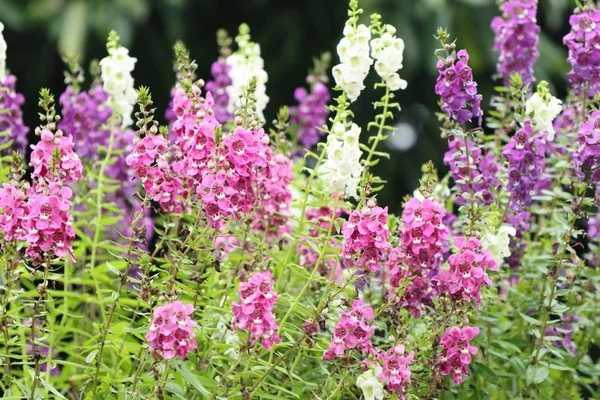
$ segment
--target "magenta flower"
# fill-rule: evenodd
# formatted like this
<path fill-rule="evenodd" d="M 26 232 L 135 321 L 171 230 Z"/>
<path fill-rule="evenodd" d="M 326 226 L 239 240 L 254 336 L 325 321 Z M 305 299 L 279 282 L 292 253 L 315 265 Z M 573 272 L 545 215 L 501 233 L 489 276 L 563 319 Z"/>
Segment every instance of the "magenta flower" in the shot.
<path fill-rule="evenodd" d="M 474 300 L 479 310 L 481 307 L 481 296 L 480 292 L 483 285 L 491 285 L 492 282 L 487 275 L 486 269 L 497 270 L 498 266 L 489 252 L 482 248 L 479 239 L 472 237 L 466 239 L 462 237 L 458 237 L 455 242 L 458 252 L 452 255 L 448 258 L 449 270 L 441 269 L 434 279 L 440 283 L 440 290 L 449 293 L 450 297 L 453 301 L 469 301 Z"/>
<path fill-rule="evenodd" d="M 433 266 L 437 256 L 442 252 L 444 242 L 448 239 L 449 229 L 443 224 L 442 219 L 444 215 L 444 210 L 439 203 L 431 199 L 425 199 L 422 201 L 413 197 L 405 206 L 402 218 L 404 226 L 398 230 L 401 237 L 401 247 L 405 257 L 407 257 L 407 263 L 410 268 L 410 275 L 421 276 L 427 276 Z"/>
<path fill-rule="evenodd" d="M 184 304 L 179 301 L 175 301 L 158 307 L 154 310 L 152 323 L 146 335 L 146 341 L 148 341 L 153 354 L 162 356 L 165 359 L 173 359 L 176 355 L 184 360 L 188 352 L 196 349 L 197 345 L 193 329 L 198 324 L 189 317 L 194 313 L 194 308 L 192 304 Z"/>
<path fill-rule="evenodd" d="M 537 47 L 540 29 L 536 21 L 537 0 L 509 0 L 502 4 L 503 16 L 492 19 L 491 28 L 495 35 L 494 50 L 500 54 L 497 65 L 497 71 L 502 77 L 506 86 L 510 84 L 510 75 L 518 72 L 522 78 L 523 84 L 529 84 L 535 81 L 533 74 L 533 67 L 539 57 Z"/>
<path fill-rule="evenodd" d="M 408 367 L 409 363 L 414 359 L 414 353 L 412 350 L 409 354 L 405 355 L 405 349 L 402 344 L 398 344 L 394 348 L 390 348 L 387 352 L 383 352 L 379 354 L 382 371 L 378 378 L 382 381 L 386 383 L 386 389 L 399 395 L 399 400 L 405 400 L 404 393 L 407 386 L 411 381 L 411 373 Z"/>
<path fill-rule="evenodd" d="M 472 360 L 471 355 L 478 354 L 478 348 L 474 346 L 470 343 L 479 332 L 479 328 L 467 326 L 461 328 L 455 326 L 447 328 L 440 342 L 442 350 L 436 361 L 437 366 L 442 375 L 447 375 L 451 374 L 453 381 L 457 384 L 461 384 L 465 376 L 468 376 L 468 366 Z"/>
<path fill-rule="evenodd" d="M 2 212 L 0 215 L 0 229 L 3 233 L 5 239 L 9 241 L 23 240 L 25 233 L 22 225 L 26 212 L 26 203 L 25 194 L 22 189 L 12 184 L 7 183 L 3 183 L 0 189 L 0 208 Z"/>
<path fill-rule="evenodd" d="M 50 169 L 53 153 L 56 148 L 60 148 L 60 159 L 57 167 L 60 180 L 66 183 L 73 183 L 83 177 L 83 166 L 78 156 L 73 150 L 73 139 L 71 135 L 65 137 L 63 132 L 59 130 L 55 133 L 47 129 L 43 129 L 41 133 L 41 140 L 36 144 L 31 146 L 32 150 L 30 164 L 34 169 L 32 176 L 33 179 L 47 178 L 53 180 Z"/>
<path fill-rule="evenodd" d="M 330 361 L 344 354 L 350 349 L 356 349 L 361 352 L 371 353 L 373 350 L 370 340 L 376 330 L 366 322 L 373 319 L 373 311 L 371 307 L 364 306 L 363 300 L 355 299 L 352 306 L 353 310 L 349 312 L 341 311 L 341 317 L 334 329 L 334 335 L 327 350 L 324 351 L 323 357 L 325 361 Z"/>
<path fill-rule="evenodd" d="M 588 120 L 580 126 L 577 138 L 578 146 L 572 157 L 576 172 L 580 179 L 586 180 L 594 186 L 596 190 L 596 198 L 600 200 L 600 111 L 594 111 Z"/>
<path fill-rule="evenodd" d="M 214 108 L 214 113 L 216 118 L 219 123 L 224 124 L 234 116 L 228 112 L 227 109 L 229 102 L 229 96 L 227 93 L 226 88 L 232 84 L 232 81 L 229 75 L 232 66 L 225 63 L 225 58 L 221 57 L 211 65 L 211 74 L 213 79 L 208 81 L 205 86 L 206 90 L 211 93 L 215 101 Z"/>
<path fill-rule="evenodd" d="M 439 75 L 435 87 L 435 93 L 441 97 L 442 104 L 441 108 L 451 119 L 457 122 L 461 125 L 465 125 L 467 121 L 477 118 L 477 124 L 481 125 L 483 114 L 481 108 L 482 96 L 477 93 L 477 83 L 473 80 L 472 71 L 468 64 L 469 57 L 466 50 L 459 50 L 456 59 L 450 56 L 445 60 L 439 60 L 437 64 Z"/>
<path fill-rule="evenodd" d="M 263 347 L 266 349 L 272 348 L 274 343 L 280 343 L 281 340 L 277 332 L 279 328 L 272 311 L 278 296 L 273 290 L 272 283 L 272 274 L 268 271 L 262 272 L 255 272 L 248 281 L 240 284 L 240 302 L 236 302 L 232 303 L 233 319 L 233 330 L 244 330 L 249 332 L 248 340 L 251 344 L 260 340 Z"/>
<path fill-rule="evenodd" d="M 376 206 L 372 208 L 365 206 L 362 211 L 356 210 L 352 212 L 348 220 L 344 222 L 342 229 L 343 236 L 342 251 L 343 262 L 346 267 L 357 266 L 361 268 L 365 271 L 374 273 L 381 270 L 382 263 L 387 257 L 390 247 L 388 240 L 390 233 L 387 225 L 388 217 L 387 207 L 383 208 Z"/>

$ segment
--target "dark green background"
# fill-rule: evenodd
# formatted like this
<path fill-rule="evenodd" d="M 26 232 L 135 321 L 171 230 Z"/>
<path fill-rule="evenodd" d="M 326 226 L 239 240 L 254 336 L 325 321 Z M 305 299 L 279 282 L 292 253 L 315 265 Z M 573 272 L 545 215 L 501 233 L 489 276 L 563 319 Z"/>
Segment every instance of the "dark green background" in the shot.
<path fill-rule="evenodd" d="M 5 38 L 8 44 L 8 68 L 18 77 L 18 90 L 26 95 L 25 119 L 30 128 L 37 124 L 37 94 L 41 86 L 49 87 L 58 96 L 64 88 L 61 52 L 78 52 L 85 66 L 94 58 L 101 59 L 105 54 L 105 41 L 109 29 L 116 29 L 122 37 L 122 42 L 138 60 L 134 74 L 136 85 L 150 85 L 161 118 L 169 98 L 169 91 L 174 81 L 171 47 L 175 40 L 183 38 L 198 63 L 198 76 L 208 78 L 211 63 L 218 57 L 214 32 L 219 28 L 226 28 L 234 35 L 240 22 L 249 22 L 254 40 L 260 43 L 269 79 L 267 90 L 271 100 L 265 116 L 271 121 L 279 105 L 292 105 L 295 86 L 303 85 L 307 70 L 312 67 L 312 58 L 324 51 L 334 52 L 346 18 L 347 2 L 342 0 L 100 0 L 77 1 L 57 0 L 0 0 L 0 20 L 6 25 Z M 400 75 L 408 81 L 408 89 L 398 95 L 403 108 L 398 120 L 412 125 L 418 133 L 418 140 L 410 150 L 401 152 L 386 148 L 393 155 L 390 161 L 384 160 L 375 171 L 390 182 L 380 196 L 380 202 L 398 211 L 401 196 L 417 187 L 421 164 L 430 159 L 443 169 L 441 162 L 446 145 L 439 137 L 435 115 L 437 105 L 433 87 L 436 77 L 434 50 L 437 44 L 433 36 L 438 26 L 447 27 L 459 46 L 468 49 L 475 77 L 488 105 L 493 86 L 496 55 L 492 50 L 493 36 L 489 27 L 491 19 L 498 14 L 497 2 L 489 0 L 360 0 L 360 6 L 365 9 L 364 23 L 368 24 L 368 13 L 375 11 L 381 13 L 385 22 L 395 25 L 406 45 L 404 67 Z M 566 52 L 561 39 L 568 30 L 568 16 L 574 4 L 569 0 L 541 0 L 538 19 L 543 31 L 539 47 L 542 55 L 536 66 L 536 78 L 551 80 L 554 91 L 563 96 L 566 88 Z M 364 127 L 373 114 L 371 103 L 380 95 L 372 89 L 375 77 L 373 72 L 366 85 L 369 89 L 353 107 L 358 122 Z"/>

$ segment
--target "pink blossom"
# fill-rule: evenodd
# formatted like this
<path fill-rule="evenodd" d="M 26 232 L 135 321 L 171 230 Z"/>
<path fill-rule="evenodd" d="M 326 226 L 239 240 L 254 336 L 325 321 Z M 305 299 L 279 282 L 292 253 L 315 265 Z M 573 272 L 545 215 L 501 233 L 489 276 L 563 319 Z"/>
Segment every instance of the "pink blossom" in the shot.
<path fill-rule="evenodd" d="M 341 317 L 334 329 L 334 335 L 328 349 L 324 351 L 323 358 L 327 361 L 331 361 L 337 357 L 342 356 L 349 349 L 356 349 L 361 352 L 371 353 L 373 350 L 370 340 L 376 330 L 366 322 L 373 319 L 373 311 L 371 307 L 364 306 L 363 300 L 355 299 L 352 306 L 353 310 L 349 312 L 341 311 Z"/>
<path fill-rule="evenodd" d="M 453 301 L 459 301 L 463 300 L 468 301 L 474 300 L 479 308 L 481 308 L 481 287 L 485 284 L 490 286 L 492 282 L 487 275 L 486 269 L 497 270 L 498 266 L 489 252 L 482 248 L 480 241 L 476 238 L 472 237 L 467 239 L 460 237 L 454 242 L 459 251 L 448 258 L 449 270 L 440 270 L 438 274 L 434 279 L 440 282 L 440 289 L 449 293 L 450 297 Z"/>
<path fill-rule="evenodd" d="M 26 213 L 25 198 L 25 194 L 22 189 L 12 184 L 4 183 L 0 189 L 0 209 L 2 210 L 2 214 L 0 214 L 0 229 L 4 234 L 4 238 L 9 241 L 22 240 L 24 233 L 22 225 L 23 220 Z"/>
<path fill-rule="evenodd" d="M 192 304 L 184 304 L 179 301 L 175 301 L 158 307 L 154 310 L 152 323 L 146 336 L 146 341 L 148 341 L 153 353 L 156 355 L 160 354 L 164 359 L 171 359 L 176 356 L 185 359 L 188 352 L 198 348 L 193 330 L 198 324 L 189 317 L 194 313 L 194 308 Z"/>
<path fill-rule="evenodd" d="M 382 381 L 386 383 L 386 388 L 391 392 L 396 392 L 399 396 L 399 400 L 405 400 L 404 393 L 407 386 L 411 381 L 411 373 L 408 367 L 409 363 L 414 359 L 414 352 L 412 351 L 408 354 L 404 356 L 405 350 L 403 344 L 399 344 L 385 352 L 380 353 L 378 356 L 380 360 L 382 371 L 378 378 Z"/>
<path fill-rule="evenodd" d="M 382 262 L 386 258 L 390 248 L 388 241 L 390 234 L 387 224 L 388 217 L 387 208 L 382 208 L 378 206 L 372 207 L 365 206 L 362 211 L 356 210 L 352 212 L 348 220 L 343 224 L 342 231 L 344 237 L 342 247 L 342 254 L 345 267 L 357 266 L 368 272 L 377 272 L 381 270 Z"/>
<path fill-rule="evenodd" d="M 468 326 L 461 328 L 455 326 L 447 328 L 440 342 L 442 350 L 436 361 L 437 366 L 442 375 L 447 375 L 452 374 L 453 381 L 457 384 L 461 384 L 464 378 L 468 373 L 467 367 L 471 362 L 471 355 L 477 354 L 478 348 L 474 346 L 470 343 L 475 336 L 479 334 L 479 328 Z"/>
<path fill-rule="evenodd" d="M 249 281 L 245 282 L 240 285 L 240 302 L 231 303 L 234 316 L 233 321 L 233 327 L 234 331 L 238 329 L 249 331 L 249 342 L 254 343 L 261 339 L 261 344 L 265 349 L 269 349 L 273 347 L 273 343 L 280 343 L 281 339 L 277 333 L 278 325 L 272 311 L 278 296 L 273 290 L 272 285 L 272 274 L 268 271 L 256 272 L 250 277 Z"/>
<path fill-rule="evenodd" d="M 66 183 L 73 183 L 82 177 L 83 167 L 79 157 L 73 151 L 73 140 L 71 135 L 65 137 L 62 131 L 53 132 L 47 129 L 43 129 L 41 133 L 41 140 L 36 144 L 31 146 L 32 150 L 30 164 L 34 169 L 32 173 L 32 178 L 36 179 L 41 178 L 50 178 L 53 173 L 50 169 L 53 155 L 56 148 L 60 148 L 60 157 L 57 167 L 58 179 Z"/>

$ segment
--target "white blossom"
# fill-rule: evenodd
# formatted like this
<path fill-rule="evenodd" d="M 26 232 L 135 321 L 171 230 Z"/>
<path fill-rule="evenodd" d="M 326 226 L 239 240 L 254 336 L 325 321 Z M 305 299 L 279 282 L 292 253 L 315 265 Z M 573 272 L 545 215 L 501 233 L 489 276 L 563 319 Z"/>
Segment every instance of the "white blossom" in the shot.
<path fill-rule="evenodd" d="M 328 137 L 325 149 L 327 156 L 322 168 L 323 179 L 327 182 L 326 189 L 331 193 L 344 194 L 348 197 L 357 197 L 357 191 L 362 172 L 362 167 L 360 163 L 360 159 L 362 152 L 359 147 L 359 137 L 361 129 L 353 123 L 347 131 L 343 123 L 337 122 Z"/>
<path fill-rule="evenodd" d="M 264 62 L 262 58 L 259 44 L 249 41 L 249 35 L 241 35 L 236 38 L 239 50 L 227 57 L 226 62 L 231 68 L 229 73 L 232 83 L 225 89 L 229 97 L 228 110 L 231 114 L 242 105 L 243 99 L 239 98 L 246 92 L 251 79 L 255 77 L 257 81 L 257 85 L 255 94 L 256 106 L 256 111 L 261 120 L 264 121 L 264 110 L 269 102 L 269 98 L 266 94 L 266 84 L 268 80 L 268 76 L 264 68 Z"/>
<path fill-rule="evenodd" d="M 344 29 L 344 35 L 337 47 L 337 52 L 341 63 L 333 67 L 332 72 L 337 85 L 343 89 L 347 96 L 350 102 L 354 102 L 359 96 L 361 91 L 365 88 L 364 81 L 368 73 L 373 62 L 369 55 L 369 42 L 371 35 L 369 28 L 361 24 L 355 28 L 350 25 L 346 25 Z"/>
<path fill-rule="evenodd" d="M 401 78 L 397 72 L 403 67 L 403 61 L 404 41 L 400 38 L 395 37 L 396 29 L 390 25 L 385 25 L 385 31 L 379 38 L 371 39 L 371 55 L 375 61 L 375 69 L 379 76 L 383 78 L 389 88 L 393 91 L 401 89 L 404 90 L 407 86 L 407 82 Z"/>
<path fill-rule="evenodd" d="M 111 97 L 110 104 L 114 112 L 121 117 L 121 128 L 128 128 L 133 122 L 131 117 L 137 97 L 137 94 L 134 87 L 134 80 L 131 74 L 134 68 L 137 59 L 129 56 L 128 48 L 123 47 L 115 47 L 108 50 L 109 55 L 100 61 L 101 71 L 101 75 L 103 83 L 103 88 Z"/>
<path fill-rule="evenodd" d="M 211 337 L 212 340 L 219 343 L 223 343 L 231 347 L 223 352 L 224 355 L 229 357 L 235 360 L 235 359 L 239 358 L 239 350 L 242 343 L 240 339 L 232 330 L 227 328 L 224 317 L 221 316 L 213 333 Z"/>
<path fill-rule="evenodd" d="M 376 377 L 382 373 L 381 367 L 378 367 L 374 370 L 370 369 L 365 372 L 357 378 L 356 385 L 363 391 L 363 395 L 366 400 L 383 400 L 384 396 L 384 392 L 383 390 L 384 386 L 382 382 Z"/>
<path fill-rule="evenodd" d="M 6 57 L 7 45 L 3 35 L 4 25 L 0 21 L 0 81 L 3 81 L 6 77 Z"/>
<path fill-rule="evenodd" d="M 515 228 L 509 225 L 503 225 L 495 232 L 489 230 L 484 233 L 481 239 L 482 246 L 491 253 L 492 256 L 499 266 L 505 258 L 511 255 L 509 246 L 510 242 L 510 236 L 514 236 L 516 232 Z"/>
<path fill-rule="evenodd" d="M 562 109 L 562 101 L 553 96 L 549 95 L 547 100 L 543 99 L 541 95 L 536 92 L 526 101 L 526 113 L 531 119 L 534 131 L 538 133 L 548 132 L 547 138 L 551 141 L 554 139 L 555 131 L 553 127 L 553 121 L 560 113 Z"/>

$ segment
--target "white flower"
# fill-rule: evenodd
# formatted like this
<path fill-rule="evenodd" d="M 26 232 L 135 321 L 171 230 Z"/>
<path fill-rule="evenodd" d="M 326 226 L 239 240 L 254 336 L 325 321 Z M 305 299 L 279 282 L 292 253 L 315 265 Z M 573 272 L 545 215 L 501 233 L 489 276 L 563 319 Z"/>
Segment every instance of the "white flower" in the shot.
<path fill-rule="evenodd" d="M 377 367 L 374 372 L 371 368 L 365 372 L 357 378 L 356 385 L 363 391 L 363 395 L 366 400 L 383 400 L 384 397 L 383 384 L 377 377 L 381 374 L 381 368 Z"/>
<path fill-rule="evenodd" d="M 353 123 L 347 131 L 343 124 L 338 122 L 332 127 L 332 131 L 328 137 L 325 149 L 327 154 L 327 158 L 322 167 L 322 171 L 323 179 L 327 182 L 326 189 L 331 193 L 344 194 L 348 197 L 356 197 L 362 171 L 362 167 L 360 163 L 360 159 L 362 152 L 359 147 L 359 137 L 361 129 Z"/>
<path fill-rule="evenodd" d="M 6 76 L 6 57 L 7 45 L 2 33 L 4 29 L 4 25 L 0 22 L 0 81 L 4 80 Z"/>
<path fill-rule="evenodd" d="M 233 359 L 237 359 L 239 356 L 239 348 L 242 343 L 239 337 L 233 332 L 225 326 L 225 319 L 221 317 L 212 335 L 211 339 L 217 342 L 224 343 L 230 346 L 223 354 Z"/>
<path fill-rule="evenodd" d="M 538 133 L 548 132 L 548 140 L 552 141 L 554 139 L 555 131 L 553 127 L 553 121 L 560 113 L 562 109 L 562 101 L 553 96 L 550 96 L 548 101 L 545 101 L 540 94 L 536 92 L 526 101 L 526 113 L 531 119 L 534 131 Z"/>
<path fill-rule="evenodd" d="M 375 70 L 385 81 L 389 88 L 393 91 L 406 89 L 408 83 L 404 80 L 396 72 L 402 68 L 404 45 L 403 40 L 394 36 L 396 31 L 394 27 L 390 25 L 385 25 L 386 32 L 378 38 L 371 40 L 371 54 L 375 60 Z"/>
<path fill-rule="evenodd" d="M 111 96 L 109 102 L 113 110 L 121 119 L 121 127 L 124 129 L 130 126 L 133 122 L 131 117 L 137 97 L 137 94 L 134 88 L 134 80 L 131 74 L 138 59 L 129 56 L 129 50 L 123 47 L 118 47 L 108 49 L 108 56 L 104 58 L 100 61 L 101 73 L 103 84 L 103 89 Z"/>
<path fill-rule="evenodd" d="M 256 106 L 256 111 L 262 121 L 264 121 L 264 110 L 268 104 L 269 98 L 266 94 L 266 84 L 268 80 L 268 76 L 264 68 L 264 62 L 262 58 L 259 44 L 251 42 L 245 37 L 238 37 L 236 40 L 238 44 L 238 51 L 227 57 L 226 63 L 231 66 L 229 75 L 233 83 L 225 89 L 229 97 L 228 110 L 231 114 L 242 105 L 243 99 L 239 98 L 245 93 L 252 78 L 255 77 L 257 81 L 257 85 L 255 94 Z"/>
<path fill-rule="evenodd" d="M 347 96 L 350 102 L 354 102 L 365 87 L 363 82 L 367 75 L 373 62 L 369 55 L 369 42 L 371 35 L 369 28 L 361 24 L 355 28 L 350 25 L 346 25 L 344 29 L 344 35 L 337 47 L 337 52 L 341 63 L 333 67 L 332 72 L 337 85 L 343 89 Z"/>
<path fill-rule="evenodd" d="M 511 255 L 509 246 L 510 240 L 510 236 L 514 236 L 516 232 L 515 228 L 509 225 L 502 225 L 495 234 L 491 231 L 486 231 L 482 237 L 481 242 L 483 247 L 489 251 L 498 265 L 500 265 L 505 258 Z"/>

